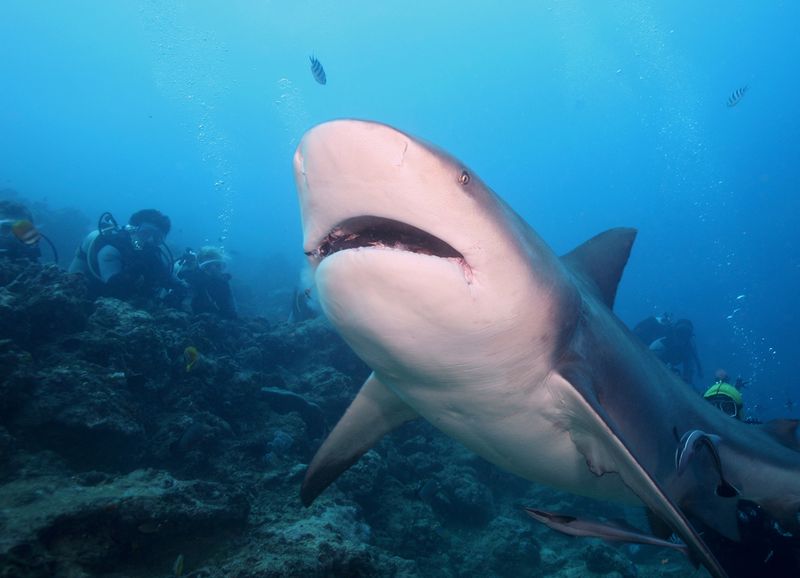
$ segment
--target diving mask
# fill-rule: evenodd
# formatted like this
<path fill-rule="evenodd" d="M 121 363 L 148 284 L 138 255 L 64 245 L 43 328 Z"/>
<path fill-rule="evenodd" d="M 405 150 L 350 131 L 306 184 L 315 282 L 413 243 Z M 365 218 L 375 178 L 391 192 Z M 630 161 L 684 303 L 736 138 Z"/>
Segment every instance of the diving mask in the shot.
<path fill-rule="evenodd" d="M 210 273 L 221 273 L 224 269 L 226 265 L 224 259 L 210 259 L 199 263 L 199 267 L 202 271 Z"/>
<path fill-rule="evenodd" d="M 720 395 L 708 399 L 709 402 L 727 415 L 734 418 L 738 417 L 739 410 L 739 406 L 731 399 L 729 397 Z"/>
<path fill-rule="evenodd" d="M 142 224 L 132 229 L 131 238 L 133 245 L 136 250 L 141 250 L 148 246 L 156 246 L 162 244 L 164 241 L 165 236 L 162 230 L 156 226 L 150 223 L 142 223 Z"/>

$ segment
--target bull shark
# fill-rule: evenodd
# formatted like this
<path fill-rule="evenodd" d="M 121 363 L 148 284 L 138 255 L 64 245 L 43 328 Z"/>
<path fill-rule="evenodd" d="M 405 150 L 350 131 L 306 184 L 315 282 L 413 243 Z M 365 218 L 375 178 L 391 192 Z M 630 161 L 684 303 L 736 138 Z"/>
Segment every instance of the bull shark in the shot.
<path fill-rule="evenodd" d="M 687 545 L 694 559 L 715 576 L 726 576 L 725 561 L 717 558 L 702 536 L 700 528 L 738 541 L 737 505 L 741 499 L 757 503 L 787 533 L 800 531 L 800 446 L 797 439 L 797 421 L 783 420 L 760 426 L 743 424 L 711 406 L 660 362 L 612 312 L 617 288 L 637 231 L 621 227 L 600 234 L 559 258 L 534 230 L 464 164 L 438 148 L 384 124 L 357 120 L 338 120 L 316 126 L 304 135 L 293 159 L 303 227 L 303 242 L 321 309 L 346 342 L 373 372 L 311 461 L 301 488 L 301 500 L 306 506 L 374 444 L 404 422 L 421 417 L 490 462 L 523 478 L 596 499 L 644 505 L 668 536 L 672 531 Z M 695 430 L 716 438 L 716 444 L 697 444 L 676 469 L 676 452 L 684 435 Z M 720 492 L 720 463 L 734 492 Z"/>

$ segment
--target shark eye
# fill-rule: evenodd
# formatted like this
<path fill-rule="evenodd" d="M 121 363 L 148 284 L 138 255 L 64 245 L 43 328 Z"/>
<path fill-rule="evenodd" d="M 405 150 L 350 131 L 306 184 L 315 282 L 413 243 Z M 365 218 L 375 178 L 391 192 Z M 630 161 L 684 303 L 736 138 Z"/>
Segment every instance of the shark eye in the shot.
<path fill-rule="evenodd" d="M 470 182 L 471 178 L 469 174 L 466 170 L 463 170 L 459 178 L 459 182 L 463 185 L 467 185 Z"/>

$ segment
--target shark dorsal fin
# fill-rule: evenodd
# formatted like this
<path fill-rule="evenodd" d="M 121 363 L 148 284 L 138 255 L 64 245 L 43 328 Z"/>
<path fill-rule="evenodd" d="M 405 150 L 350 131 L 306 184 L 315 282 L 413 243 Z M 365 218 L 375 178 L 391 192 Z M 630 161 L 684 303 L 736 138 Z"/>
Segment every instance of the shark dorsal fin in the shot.
<path fill-rule="evenodd" d="M 800 420 L 794 419 L 775 419 L 768 422 L 762 426 L 765 432 L 769 434 L 774 439 L 786 447 L 795 451 L 800 451 L 800 439 L 798 439 L 798 427 L 800 424 Z"/>
<path fill-rule="evenodd" d="M 599 234 L 585 242 L 564 256 L 563 261 L 577 274 L 583 277 L 595 286 L 597 294 L 609 308 L 613 308 L 618 285 L 625 266 L 628 260 L 633 243 L 636 236 L 636 230 L 632 228 L 614 228 Z"/>

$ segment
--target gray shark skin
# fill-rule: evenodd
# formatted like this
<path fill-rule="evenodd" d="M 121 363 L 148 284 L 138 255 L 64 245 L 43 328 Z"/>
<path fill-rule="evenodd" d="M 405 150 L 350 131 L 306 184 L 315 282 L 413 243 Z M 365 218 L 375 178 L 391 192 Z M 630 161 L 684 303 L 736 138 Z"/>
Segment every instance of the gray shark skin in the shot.
<path fill-rule="evenodd" d="M 367 121 L 341 120 L 318 125 L 305 135 L 295 155 L 294 166 L 304 231 L 304 244 L 321 309 L 350 346 L 374 371 L 311 462 L 300 492 L 306 506 L 384 435 L 408 420 L 421 417 L 494 464 L 527 479 L 586 496 L 643 505 L 688 545 L 692 556 L 717 577 L 727 573 L 695 527 L 700 523 L 727 538 L 738 540 L 737 505 L 740 499 L 756 503 L 787 531 L 797 533 L 800 504 L 800 457 L 795 422 L 786 420 L 761 427 L 741 424 L 705 402 L 637 341 L 611 310 L 619 281 L 636 234 L 632 229 L 613 229 L 595 237 L 561 258 L 507 205 L 458 160 L 432 146 L 388 126 Z M 676 472 L 675 452 L 682 435 L 695 429 L 719 437 L 717 452 L 698 451 Z M 738 495 L 717 496 L 720 474 L 716 456 Z"/>

